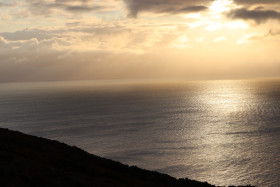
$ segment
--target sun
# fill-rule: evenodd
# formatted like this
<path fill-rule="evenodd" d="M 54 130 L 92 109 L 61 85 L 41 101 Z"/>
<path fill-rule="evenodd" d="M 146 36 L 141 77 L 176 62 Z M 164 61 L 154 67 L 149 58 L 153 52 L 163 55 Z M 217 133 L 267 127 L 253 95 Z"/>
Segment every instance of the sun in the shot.
<path fill-rule="evenodd" d="M 233 2 L 230 0 L 218 0 L 214 1 L 212 5 L 209 7 L 211 8 L 209 8 L 212 13 L 218 13 L 218 14 L 229 10 L 230 9 L 229 5 Z"/>

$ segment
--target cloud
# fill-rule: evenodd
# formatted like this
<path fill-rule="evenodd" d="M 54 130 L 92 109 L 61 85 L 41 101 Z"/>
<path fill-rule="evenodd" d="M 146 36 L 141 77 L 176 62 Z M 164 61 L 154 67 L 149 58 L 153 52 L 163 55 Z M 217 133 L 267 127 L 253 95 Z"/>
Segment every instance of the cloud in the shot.
<path fill-rule="evenodd" d="M 9 42 L 2 36 L 0 36 L 0 47 L 3 45 L 7 44 Z"/>
<path fill-rule="evenodd" d="M 8 5 L 8 4 L 0 2 L 0 7 L 3 7 Z"/>
<path fill-rule="evenodd" d="M 111 6 L 103 2 L 99 2 L 92 0 L 57 0 L 54 2 L 50 2 L 35 0 L 28 0 L 30 1 L 26 1 L 27 5 L 28 8 L 31 13 L 35 15 L 49 15 L 55 10 L 61 10 L 72 13 L 85 13 L 95 11 L 105 11 L 113 8 L 113 5 Z"/>
<path fill-rule="evenodd" d="M 57 30 L 53 31 L 51 31 L 40 29 L 23 29 L 25 30 L 21 30 L 13 32 L 6 32 L 0 33 L 0 35 L 4 37 L 6 39 L 11 41 L 24 40 L 28 40 L 34 38 L 38 39 L 39 40 L 49 39 L 53 37 L 54 37 L 62 31 Z"/>
<path fill-rule="evenodd" d="M 279 12 L 272 10 L 261 10 L 257 9 L 253 10 L 249 10 L 245 8 L 242 8 L 238 9 L 234 9 L 227 13 L 227 16 L 233 19 L 253 20 L 258 24 L 263 23 L 270 19 L 280 20 L 280 12 Z"/>
<path fill-rule="evenodd" d="M 268 36 L 275 36 L 280 35 L 280 30 L 278 29 L 270 29 L 267 35 Z"/>
<path fill-rule="evenodd" d="M 9 36 L 15 40 L 10 40 L 0 36 L 0 81 L 28 81 L 51 80 L 68 80 L 91 79 L 108 79 L 171 78 L 209 78 L 222 77 L 230 75 L 234 77 L 239 76 L 240 70 L 244 71 L 244 75 L 249 75 L 252 71 L 252 67 L 258 68 L 255 71 L 262 71 L 264 66 L 255 65 L 260 56 L 268 57 L 264 60 L 270 61 L 275 59 L 275 51 L 265 50 L 259 46 L 253 51 L 245 50 L 238 47 L 241 52 L 232 52 L 232 48 L 222 46 L 218 48 L 211 44 L 212 51 L 207 51 L 200 48 L 186 48 L 193 41 L 184 34 L 179 37 L 173 37 L 174 41 L 168 42 L 173 48 L 169 48 L 165 49 L 158 45 L 142 54 L 133 53 L 127 50 L 136 47 L 145 48 L 143 45 L 151 38 L 152 42 L 156 42 L 153 37 L 159 35 L 157 32 L 151 35 L 153 28 L 149 28 L 142 37 L 138 33 L 125 31 L 124 28 L 116 27 L 115 31 L 105 32 L 106 28 L 91 28 L 74 30 L 66 36 L 64 31 L 54 30 L 48 32 L 56 33 L 54 37 L 47 39 L 38 40 L 34 38 L 29 39 L 36 30 L 27 30 L 23 32 L 27 33 L 31 33 L 21 37 L 21 41 Z M 279 75 L 279 62 L 278 69 L 274 66 L 268 69 Z M 248 51 L 252 54 L 248 57 L 240 60 L 240 57 L 248 53 Z M 252 61 L 254 66 L 250 66 L 246 64 L 247 60 Z M 221 54 L 213 56 L 213 50 Z M 278 34 L 277 29 L 271 33 Z M 48 34 L 46 38 L 50 37 L 53 34 Z M 117 47 L 121 52 L 116 52 Z M 60 37 L 56 34 L 60 31 Z M 84 38 L 80 42 L 80 37 Z M 80 50 L 75 50 L 76 46 Z M 224 63 L 225 59 L 229 63 Z M 238 61 L 238 65 L 236 67 L 236 61 Z M 256 54 L 260 54 L 256 58 Z"/>
<path fill-rule="evenodd" d="M 162 53 L 155 55 L 148 54 L 140 55 L 126 52 L 118 54 L 107 51 L 102 51 L 96 50 L 85 52 L 75 52 L 67 50 L 57 50 L 54 46 L 58 41 L 54 39 L 39 41 L 34 39 L 19 41 L 10 41 L 0 36 L 0 81 L 18 81 L 51 80 L 105 79 L 126 78 L 141 78 L 154 77 L 166 75 L 177 75 L 176 62 L 170 64 L 167 68 L 161 67 L 169 61 L 171 57 L 166 61 L 166 56 L 162 58 Z M 175 73 L 172 73 L 172 68 L 174 68 Z M 179 68 L 183 70 L 188 68 Z M 156 68 L 158 71 L 154 72 Z"/>
<path fill-rule="evenodd" d="M 91 0 L 55 0 L 55 2 L 60 3 L 73 3 L 78 2 L 87 3 L 93 1 Z"/>
<path fill-rule="evenodd" d="M 218 42 L 225 41 L 227 39 L 225 38 L 227 37 L 221 36 L 216 38 L 215 37 L 214 42 Z"/>
<path fill-rule="evenodd" d="M 107 7 L 101 6 L 64 6 L 63 9 L 67 11 L 76 12 L 86 12 L 95 11 L 99 11 L 104 9 Z"/>
<path fill-rule="evenodd" d="M 34 12 L 37 14 L 44 13 L 48 13 L 53 9 L 60 9 L 74 13 L 75 12 L 83 13 L 84 12 L 96 11 L 101 10 L 106 8 L 107 7 L 99 6 L 79 5 L 70 5 L 59 3 L 34 3 L 30 4 L 30 9 L 34 14 Z M 43 10 L 44 9 L 46 10 Z"/>
<path fill-rule="evenodd" d="M 248 5 L 263 4 L 280 4 L 280 1 L 278 0 L 234 0 L 235 3 L 240 4 Z"/>
<path fill-rule="evenodd" d="M 135 24 L 131 24 L 125 25 L 119 22 L 114 22 L 114 24 L 108 24 L 101 21 L 94 22 L 96 23 L 81 22 L 71 25 L 71 24 L 64 27 L 48 28 L 43 28 L 25 29 L 14 32 L 4 32 L 0 33 L 5 39 L 12 42 L 16 42 L 28 40 L 35 38 L 39 41 L 56 40 L 65 41 L 67 45 L 58 46 L 60 48 L 79 51 L 102 50 L 118 53 L 125 51 L 140 53 L 147 51 L 157 46 L 159 42 L 163 42 L 161 46 L 163 46 L 174 38 L 178 32 L 183 32 L 177 30 L 177 27 L 171 29 L 169 24 L 146 25 L 146 22 Z M 69 47 L 68 43 L 72 43 Z"/>
<path fill-rule="evenodd" d="M 15 3 L 8 3 L 0 2 L 0 8 L 3 7 L 10 7 L 15 5 Z"/>
<path fill-rule="evenodd" d="M 274 37 L 280 35 L 280 30 L 276 29 L 270 29 L 266 34 L 254 33 L 247 34 L 238 39 L 236 43 L 238 44 L 242 44 L 250 41 L 259 40 L 263 40 L 269 37 Z"/>
<path fill-rule="evenodd" d="M 206 5 L 210 3 L 210 1 L 204 0 L 183 0 L 185 1 L 179 0 L 124 0 L 124 1 L 126 5 L 129 10 L 129 16 L 133 17 L 137 17 L 138 13 L 141 12 L 165 13 L 176 14 L 181 13 L 196 12 L 203 11 L 207 9 Z"/>

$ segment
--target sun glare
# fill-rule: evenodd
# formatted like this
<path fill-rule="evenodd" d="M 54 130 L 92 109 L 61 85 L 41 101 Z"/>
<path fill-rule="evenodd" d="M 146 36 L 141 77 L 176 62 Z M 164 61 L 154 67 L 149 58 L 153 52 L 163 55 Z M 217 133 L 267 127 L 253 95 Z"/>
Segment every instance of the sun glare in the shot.
<path fill-rule="evenodd" d="M 233 2 L 229 0 L 216 0 L 218 1 L 214 1 L 210 8 L 210 11 L 214 13 L 221 13 L 229 10 L 230 9 L 229 5 Z"/>

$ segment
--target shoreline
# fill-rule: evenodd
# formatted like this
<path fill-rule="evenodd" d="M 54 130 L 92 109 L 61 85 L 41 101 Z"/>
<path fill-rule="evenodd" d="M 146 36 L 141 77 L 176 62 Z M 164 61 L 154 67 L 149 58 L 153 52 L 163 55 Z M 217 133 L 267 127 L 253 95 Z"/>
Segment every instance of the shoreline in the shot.
<path fill-rule="evenodd" d="M 1 166 L 0 175 L 3 178 L 0 182 L 0 186 L 177 186 L 212 187 L 216 186 L 208 183 L 191 180 L 187 178 L 183 179 L 177 179 L 168 175 L 153 171 L 138 168 L 137 166 L 128 166 L 112 160 L 96 156 L 85 151 L 77 147 L 68 145 L 60 142 L 30 135 L 23 134 L 23 133 L 6 129 L 0 128 L 0 162 Z"/>

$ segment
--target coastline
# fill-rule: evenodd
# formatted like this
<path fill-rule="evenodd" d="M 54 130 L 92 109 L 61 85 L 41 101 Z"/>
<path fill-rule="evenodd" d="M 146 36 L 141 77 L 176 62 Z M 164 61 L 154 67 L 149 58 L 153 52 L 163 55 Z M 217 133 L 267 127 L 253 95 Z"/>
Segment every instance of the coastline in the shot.
<path fill-rule="evenodd" d="M 128 166 L 115 161 L 93 155 L 86 152 L 79 148 L 62 143 L 57 141 L 24 134 L 20 132 L 0 128 L 0 162 L 1 166 L 0 175 L 2 179 L 0 182 L 0 186 L 177 186 L 212 187 L 216 186 L 208 183 L 191 180 L 187 178 L 183 179 L 176 179 L 166 174 L 162 174 L 158 172 L 141 169 L 135 166 Z"/>

